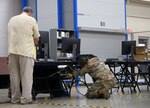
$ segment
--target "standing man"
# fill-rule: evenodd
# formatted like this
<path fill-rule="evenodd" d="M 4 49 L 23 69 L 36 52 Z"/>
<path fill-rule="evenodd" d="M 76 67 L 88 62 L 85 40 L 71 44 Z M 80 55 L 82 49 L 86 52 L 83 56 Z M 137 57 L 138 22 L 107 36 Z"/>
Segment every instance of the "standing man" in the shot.
<path fill-rule="evenodd" d="M 19 15 L 15 16 L 11 18 L 8 24 L 8 43 L 9 61 L 10 80 L 11 88 L 11 103 L 19 103 L 24 104 L 31 103 L 32 101 L 32 96 L 31 91 L 32 93 L 33 74 L 33 68 L 35 59 L 34 54 L 34 48 L 38 43 L 40 34 L 39 36 L 39 34 L 38 27 L 36 21 L 33 17 L 31 17 L 33 12 L 31 8 L 27 6 L 25 8 L 24 6 L 23 12 Z M 20 90 L 20 85 L 21 83 L 22 91 L 20 91 Z"/>

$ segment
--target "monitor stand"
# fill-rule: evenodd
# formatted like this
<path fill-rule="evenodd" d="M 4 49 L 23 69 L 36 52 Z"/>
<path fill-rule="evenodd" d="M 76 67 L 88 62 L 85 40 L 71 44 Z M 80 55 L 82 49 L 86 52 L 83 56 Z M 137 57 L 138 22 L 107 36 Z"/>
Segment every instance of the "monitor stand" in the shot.
<path fill-rule="evenodd" d="M 44 46 L 44 61 L 48 61 L 48 43 L 45 43 Z"/>
<path fill-rule="evenodd" d="M 131 54 L 128 60 L 131 61 L 135 61 L 134 56 L 134 54 Z"/>
<path fill-rule="evenodd" d="M 134 48 L 135 47 L 131 46 L 131 51 L 130 55 L 131 53 L 131 58 L 130 59 L 131 61 L 135 61 L 134 56 Z"/>
<path fill-rule="evenodd" d="M 132 45 L 131 48 L 130 54 L 127 55 L 126 59 L 123 60 L 127 61 L 135 61 L 134 54 L 134 47 Z"/>
<path fill-rule="evenodd" d="M 76 54 L 77 44 L 73 44 L 73 52 L 72 50 L 73 57 L 73 61 L 76 61 Z"/>

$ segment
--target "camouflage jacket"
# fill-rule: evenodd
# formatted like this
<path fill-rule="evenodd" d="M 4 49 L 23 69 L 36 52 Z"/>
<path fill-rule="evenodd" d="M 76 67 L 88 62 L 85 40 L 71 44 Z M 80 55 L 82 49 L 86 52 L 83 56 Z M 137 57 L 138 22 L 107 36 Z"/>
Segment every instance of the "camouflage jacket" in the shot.
<path fill-rule="evenodd" d="M 107 69 L 104 63 L 100 61 L 97 57 L 92 57 L 94 58 L 89 59 L 87 64 L 79 70 L 73 72 L 73 75 L 76 76 L 81 76 L 86 74 L 87 72 L 93 79 L 93 81 L 96 81 L 97 79 L 101 79 L 99 80 L 103 79 L 112 81 L 112 78 L 114 80 L 115 79 L 114 75 L 111 71 Z"/>

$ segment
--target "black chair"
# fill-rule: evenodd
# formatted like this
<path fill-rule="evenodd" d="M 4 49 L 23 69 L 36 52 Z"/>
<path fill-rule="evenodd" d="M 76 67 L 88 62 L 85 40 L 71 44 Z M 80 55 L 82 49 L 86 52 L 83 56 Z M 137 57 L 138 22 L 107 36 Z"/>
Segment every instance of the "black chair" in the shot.
<path fill-rule="evenodd" d="M 109 58 L 106 60 L 106 64 L 108 65 L 110 69 L 113 73 L 115 75 L 116 81 L 117 86 L 114 86 L 118 88 L 117 91 L 118 91 L 120 87 L 121 89 L 121 90 L 124 94 L 124 89 L 125 87 L 129 87 L 131 92 L 131 94 L 134 90 L 136 93 L 136 88 L 135 90 L 136 86 L 140 92 L 140 89 L 138 85 L 136 79 L 135 81 L 135 76 L 138 74 L 134 73 L 131 73 L 135 70 L 132 70 L 136 65 L 133 64 L 128 62 L 120 61 L 116 58 Z M 117 72 L 116 69 L 117 68 L 120 67 L 120 68 Z M 130 69 L 127 68 L 131 68 L 132 72 L 128 70 Z"/>
<path fill-rule="evenodd" d="M 150 64 L 142 64 L 144 65 L 140 64 L 138 67 L 138 73 L 137 80 L 140 81 L 138 80 L 142 79 L 145 81 L 143 82 L 137 82 L 141 85 L 147 85 L 147 90 L 149 90 L 150 82 Z"/>
<path fill-rule="evenodd" d="M 56 77 L 57 75 L 57 73 L 56 73 L 58 70 L 57 66 L 52 66 L 54 67 L 49 66 L 49 67 L 45 65 L 40 65 L 42 66 L 36 66 L 34 67 L 33 80 L 33 89 L 32 91 L 33 99 L 36 99 L 37 94 L 42 93 L 49 93 L 50 95 L 51 100 L 53 97 L 52 91 L 51 88 L 52 81 L 51 81 L 55 75 Z"/>
<path fill-rule="evenodd" d="M 61 73 L 63 70 L 64 69 L 60 69 L 55 65 L 51 66 L 41 65 L 41 68 L 40 66 L 34 67 L 33 88 L 32 92 L 33 98 L 34 99 L 36 99 L 37 94 L 42 93 L 49 93 L 51 99 L 55 97 L 68 96 L 69 96 L 68 91 L 68 89 L 67 89 L 63 80 L 64 75 L 63 77 L 61 74 Z"/>
<path fill-rule="evenodd" d="M 119 87 L 120 87 L 120 78 L 121 78 L 121 68 L 120 68 L 120 64 L 117 63 L 117 61 L 119 61 L 119 59 L 116 58 L 108 58 L 106 59 L 106 62 L 111 72 L 113 73 L 116 79 L 116 86 L 112 88 L 117 88 L 117 92 L 119 91 Z M 120 68 L 119 70 L 115 68 Z M 112 89 L 111 89 L 111 93 L 112 93 Z M 115 63 L 116 62 L 116 63 Z"/>
<path fill-rule="evenodd" d="M 130 68 L 132 70 L 136 65 L 131 64 L 133 65 L 125 64 L 127 65 L 122 65 L 122 69 L 120 83 L 121 89 L 124 94 L 124 89 L 125 87 L 129 87 L 132 94 L 133 91 L 136 92 L 136 86 L 138 89 L 140 93 L 141 91 L 139 87 L 138 83 L 136 79 L 136 77 L 138 74 L 134 72 L 133 74 L 131 71 L 130 72 L 128 68 Z"/>
<path fill-rule="evenodd" d="M 72 87 L 75 87 L 78 93 L 82 95 L 84 95 L 80 90 L 81 83 L 83 85 L 88 89 L 89 89 L 89 88 L 86 82 L 85 75 L 81 76 L 73 77 L 72 78 L 68 77 L 68 72 L 71 73 L 69 72 L 75 71 L 75 70 L 80 68 L 80 66 L 77 65 L 73 66 L 67 66 L 66 69 L 63 70 L 60 75 L 61 75 L 61 78 L 65 88 L 70 98 L 71 94 Z"/>

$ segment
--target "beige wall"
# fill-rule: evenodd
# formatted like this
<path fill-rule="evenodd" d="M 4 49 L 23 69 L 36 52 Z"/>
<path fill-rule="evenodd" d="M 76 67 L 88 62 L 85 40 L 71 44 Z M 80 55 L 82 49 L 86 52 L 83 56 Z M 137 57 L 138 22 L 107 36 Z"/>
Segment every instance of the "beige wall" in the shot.
<path fill-rule="evenodd" d="M 128 4 L 127 2 L 127 25 L 128 29 L 134 33 L 134 35 L 133 39 L 138 41 L 138 38 L 143 36 L 144 37 L 148 38 L 149 40 L 149 44 L 148 48 L 150 48 L 150 4 L 142 4 L 129 2 Z M 132 35 L 129 35 L 129 38 L 131 38 L 130 36 Z"/>

